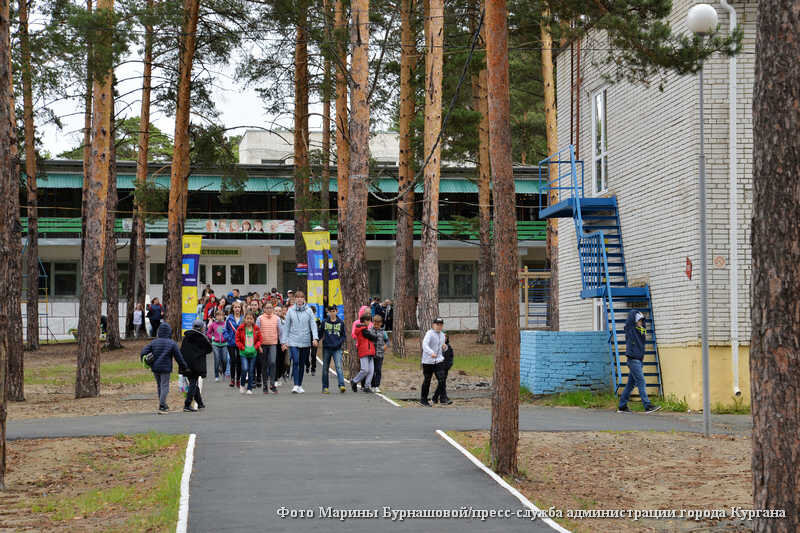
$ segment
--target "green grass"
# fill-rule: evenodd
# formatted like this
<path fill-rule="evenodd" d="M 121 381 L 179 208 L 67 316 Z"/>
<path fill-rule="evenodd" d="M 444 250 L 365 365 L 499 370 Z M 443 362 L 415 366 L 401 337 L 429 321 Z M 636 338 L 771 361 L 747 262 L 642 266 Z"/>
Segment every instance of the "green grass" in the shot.
<path fill-rule="evenodd" d="M 144 497 L 142 502 L 150 508 L 146 512 L 132 516 L 126 523 L 125 531 L 170 531 L 174 530 L 178 517 L 180 493 L 180 485 L 182 477 L 184 462 L 183 454 L 178 453 L 176 457 L 169 460 L 160 461 L 159 467 L 164 473 L 154 490 Z M 186 435 L 177 435 L 165 437 L 172 437 L 172 443 L 182 442 L 181 450 L 185 449 Z"/>
<path fill-rule="evenodd" d="M 616 395 L 610 392 L 599 392 L 583 390 L 579 391 L 573 391 L 544 396 L 536 399 L 527 388 L 521 387 L 520 393 L 521 401 L 547 406 L 575 407 L 601 409 L 615 409 L 618 405 L 618 399 Z M 685 412 L 689 409 L 685 399 L 678 399 L 675 395 L 671 395 L 666 398 L 652 397 L 653 404 L 661 407 L 663 411 L 676 412 Z M 639 412 L 644 410 L 640 401 L 630 401 L 628 405 L 631 410 Z"/>
<path fill-rule="evenodd" d="M 716 403 L 711 410 L 713 414 L 750 414 L 751 412 L 750 404 L 745 404 L 743 397 L 732 397 L 732 403 L 728 404 Z"/>
<path fill-rule="evenodd" d="M 42 502 L 32 505 L 32 511 L 37 513 L 41 512 L 50 513 L 50 518 L 57 521 L 64 521 L 71 520 L 77 517 L 84 517 L 95 513 L 110 505 L 120 505 L 129 510 L 133 502 L 132 489 L 128 487 L 114 487 L 103 490 L 91 490 L 78 496 L 70 498 L 45 498 Z"/>
<path fill-rule="evenodd" d="M 124 439 L 133 438 L 133 444 L 132 451 L 137 454 L 142 455 L 148 455 L 162 449 L 167 448 L 180 442 L 185 440 L 185 435 L 175 435 L 160 433 L 153 431 L 147 433 L 131 435 L 130 437 L 124 437 Z"/>
<path fill-rule="evenodd" d="M 137 360 L 127 361 L 101 362 L 100 366 L 101 384 L 105 385 L 120 384 L 138 384 L 152 381 L 152 373 Z M 75 384 L 75 365 L 54 365 L 46 367 L 25 368 L 25 384 L 65 386 Z"/>
<path fill-rule="evenodd" d="M 491 377 L 494 371 L 494 359 L 491 355 L 483 354 L 466 354 L 455 356 L 451 372 L 464 371 L 467 375 Z"/>

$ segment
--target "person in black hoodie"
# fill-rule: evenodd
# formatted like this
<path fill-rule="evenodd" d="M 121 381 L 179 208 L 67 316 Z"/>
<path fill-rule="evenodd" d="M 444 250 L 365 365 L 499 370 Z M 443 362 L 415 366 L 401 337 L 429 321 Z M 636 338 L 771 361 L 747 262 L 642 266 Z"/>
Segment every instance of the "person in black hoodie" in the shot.
<path fill-rule="evenodd" d="M 647 395 L 645 378 L 643 372 L 643 359 L 645 354 L 646 334 L 644 315 L 636 310 L 630 310 L 624 327 L 625 341 L 625 353 L 629 370 L 627 383 L 620 398 L 619 406 L 617 412 L 630 412 L 627 404 L 634 387 L 638 388 L 640 397 L 646 412 L 654 412 L 659 410 L 661 406 L 655 406 L 651 404 Z"/>
<path fill-rule="evenodd" d="M 166 401 L 169 390 L 170 377 L 172 370 L 172 358 L 179 364 L 179 372 L 183 373 L 187 365 L 176 342 L 171 339 L 171 328 L 165 321 L 159 325 L 157 332 L 157 338 L 146 345 L 141 352 L 141 358 L 148 354 L 153 354 L 154 358 L 151 366 L 157 385 L 159 400 L 159 414 L 166 414 L 169 410 Z"/>
<path fill-rule="evenodd" d="M 207 373 L 206 364 L 206 355 L 212 351 L 212 347 L 204 332 L 204 322 L 199 319 L 193 322 L 192 329 L 186 331 L 180 349 L 186 363 L 186 368 L 183 375 L 190 381 L 184 406 L 184 412 L 194 412 L 198 410 L 191 407 L 192 401 L 196 401 L 199 409 L 205 408 L 198 384 L 199 378 L 206 378 Z"/>
<path fill-rule="evenodd" d="M 337 376 L 339 389 L 341 393 L 345 392 L 344 378 L 342 366 L 342 351 L 345 338 L 344 335 L 344 324 L 337 314 L 338 311 L 337 306 L 333 305 L 328 308 L 328 316 L 325 320 L 322 326 L 323 363 L 321 368 L 322 376 L 322 393 L 326 395 L 329 391 L 329 369 L 331 358 L 333 358 Z"/>
<path fill-rule="evenodd" d="M 449 342 L 449 336 L 445 334 L 445 343 L 442 349 L 442 354 L 444 358 L 444 362 L 440 363 L 442 371 L 443 379 L 438 381 L 437 387 L 432 398 L 433 403 L 445 404 L 449 405 L 453 403 L 448 397 L 446 389 L 446 382 L 449 371 L 453 365 L 454 357 L 454 352 L 452 347 Z"/>

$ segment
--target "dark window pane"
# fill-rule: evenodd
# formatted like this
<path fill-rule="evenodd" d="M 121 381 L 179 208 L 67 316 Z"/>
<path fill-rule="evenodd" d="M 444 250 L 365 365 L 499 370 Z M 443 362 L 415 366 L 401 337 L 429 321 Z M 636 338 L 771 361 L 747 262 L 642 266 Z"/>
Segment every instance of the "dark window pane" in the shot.
<path fill-rule="evenodd" d="M 380 261 L 367 261 L 368 275 L 368 284 L 369 296 L 380 296 L 381 288 L 381 265 Z"/>
<path fill-rule="evenodd" d="M 150 263 L 150 285 L 162 285 L 164 282 L 164 263 Z"/>
<path fill-rule="evenodd" d="M 266 264 L 249 264 L 249 282 L 252 286 L 252 284 L 260 284 L 258 285 L 266 284 L 267 266 Z"/>
<path fill-rule="evenodd" d="M 206 265 L 199 265 L 199 280 L 201 284 L 206 284 Z"/>
<path fill-rule="evenodd" d="M 212 265 L 212 285 L 224 285 L 227 283 L 226 272 L 226 265 Z"/>
<path fill-rule="evenodd" d="M 454 297 L 469 297 L 473 296 L 473 282 L 474 278 L 473 265 L 461 263 L 453 265 L 453 272 Z"/>
<path fill-rule="evenodd" d="M 77 294 L 77 263 L 54 263 L 54 294 L 58 296 L 73 296 Z"/>
<path fill-rule="evenodd" d="M 244 265 L 230 265 L 231 277 L 231 284 L 236 285 L 241 285 L 245 283 L 244 278 Z"/>

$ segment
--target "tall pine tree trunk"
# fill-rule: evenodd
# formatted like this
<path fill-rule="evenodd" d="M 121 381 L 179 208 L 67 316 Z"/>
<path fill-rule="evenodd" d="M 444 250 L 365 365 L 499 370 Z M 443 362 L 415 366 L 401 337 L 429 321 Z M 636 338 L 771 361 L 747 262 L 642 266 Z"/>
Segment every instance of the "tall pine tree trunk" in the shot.
<path fill-rule="evenodd" d="M 190 168 L 190 141 L 189 137 L 191 82 L 192 65 L 196 46 L 196 35 L 199 13 L 199 0 L 184 0 L 184 19 L 182 36 L 180 40 L 178 92 L 177 96 L 174 141 L 174 154 L 172 163 L 168 215 L 168 230 L 166 251 L 165 280 L 163 291 L 163 301 L 167 322 L 172 329 L 174 338 L 180 338 L 181 312 L 182 264 L 182 240 L 184 229 L 186 206 L 188 192 L 187 185 Z"/>
<path fill-rule="evenodd" d="M 32 95 L 32 83 L 30 41 L 28 25 L 28 5 L 26 0 L 20 0 L 19 5 L 19 37 L 22 60 L 23 104 L 24 113 L 25 157 L 25 167 L 27 190 L 27 197 L 28 239 L 26 260 L 28 281 L 26 310 L 27 318 L 27 349 L 36 351 L 39 347 L 39 320 L 38 313 L 39 279 L 38 226 L 37 164 L 35 145 L 35 134 Z"/>
<path fill-rule="evenodd" d="M 412 286 L 413 276 L 408 275 L 413 272 L 413 237 L 414 187 L 410 184 L 414 181 L 413 152 L 411 146 L 412 131 L 411 124 L 415 111 L 415 97 L 413 87 L 413 70 L 416 53 L 415 40 L 412 24 L 412 16 L 414 8 L 414 0 L 400 0 L 401 20 L 401 51 L 400 84 L 399 135 L 399 153 L 398 186 L 400 191 L 405 191 L 398 200 L 395 258 L 393 341 L 393 351 L 402 357 L 406 356 L 405 338 L 404 333 L 407 329 L 414 329 L 414 324 L 407 321 L 410 309 L 414 307 L 413 291 L 406 289 Z"/>
<path fill-rule="evenodd" d="M 117 349 L 122 348 L 119 327 L 119 302 L 118 273 L 116 239 L 114 230 L 116 221 L 117 195 L 116 142 L 116 124 L 113 99 L 111 103 L 112 129 L 109 163 L 109 177 L 107 207 L 104 270 L 105 268 L 106 290 L 107 324 L 107 331 L 106 344 L 109 349 Z"/>
<path fill-rule="evenodd" d="M 91 156 L 92 109 L 93 83 L 93 78 L 91 70 L 92 44 L 90 39 L 87 43 L 87 52 L 86 73 L 84 92 L 84 117 L 83 140 L 83 148 L 82 152 L 83 160 L 83 173 L 82 198 L 86 196 L 89 179 L 89 172 Z M 81 209 L 82 233 L 81 246 L 81 256 L 82 258 L 85 250 L 86 238 L 85 232 L 86 228 L 86 216 L 85 207 L 82 202 Z M 87 0 L 86 4 L 87 12 L 90 16 L 93 8 L 92 0 Z"/>
<path fill-rule="evenodd" d="M 81 266 L 81 280 L 79 338 L 75 391 L 76 398 L 99 396 L 100 389 L 100 325 L 103 282 L 107 200 L 109 181 L 109 164 L 113 142 L 112 123 L 113 103 L 111 58 L 105 58 L 103 69 L 94 76 L 93 89 L 93 103 L 92 146 L 88 180 L 83 201 L 86 219 L 85 236 L 86 241 Z M 96 10 L 110 12 L 114 9 L 114 0 L 100 0 Z M 113 37 L 111 32 L 98 32 L 97 41 L 108 47 Z"/>
<path fill-rule="evenodd" d="M 424 157 L 428 160 L 424 170 L 424 196 L 423 201 L 421 246 L 419 266 L 419 288 L 418 322 L 421 330 L 428 328 L 439 314 L 438 285 L 439 272 L 438 257 L 438 216 L 441 144 L 438 140 L 441 128 L 442 116 L 442 87 L 444 11 L 443 0 L 427 0 L 428 6 L 425 25 L 426 53 L 424 143 Z"/>
<path fill-rule="evenodd" d="M 324 66 L 324 84 L 325 88 L 323 92 L 322 143 L 322 181 L 320 187 L 320 201 L 321 205 L 320 216 L 320 225 L 326 229 L 329 229 L 330 189 L 330 166 L 331 144 L 330 125 L 331 119 L 330 115 L 331 107 L 330 95 L 331 71 L 331 63 L 326 58 Z M 325 290 L 327 290 L 327 284 L 325 284 Z"/>
<path fill-rule="evenodd" d="M 518 286 L 518 256 L 516 223 L 515 188 L 513 177 L 510 114 L 507 14 L 505 0 L 487 1 L 486 13 L 489 137 L 490 160 L 494 189 L 494 222 L 495 260 L 496 353 L 490 439 L 491 459 L 495 470 L 502 475 L 516 473 L 517 467 L 520 372 L 519 297 Z"/>
<path fill-rule="evenodd" d="M 347 36 L 347 22 L 345 18 L 345 9 L 344 0 L 335 0 L 334 25 L 334 34 L 336 41 L 337 52 L 336 89 L 336 117 L 335 121 L 336 135 L 337 165 L 337 207 L 338 229 L 337 244 L 340 257 L 345 254 L 346 243 L 342 237 L 342 228 L 346 221 L 347 197 L 350 160 L 348 110 L 347 60 L 348 56 Z"/>
<path fill-rule="evenodd" d="M 495 310 L 494 305 L 494 281 L 492 277 L 491 199 L 491 171 L 489 157 L 489 124 L 488 115 L 487 72 L 484 66 L 477 74 L 472 76 L 473 104 L 474 110 L 481 114 L 479 125 L 478 178 L 480 258 L 478 268 L 478 291 L 479 295 L 478 310 L 478 335 L 477 344 L 490 344 L 494 343 L 493 332 Z M 481 42 L 485 45 L 485 25 L 480 28 Z M 475 31 L 478 21 L 473 19 L 473 31 Z M 480 10 L 482 6 L 482 2 L 477 5 Z"/>
<path fill-rule="evenodd" d="M 10 11 L 9 0 L 0 0 L 0 80 L 4 81 L 0 86 L 0 190 L 8 191 L 19 178 L 18 171 L 16 125 L 14 117 L 13 90 L 10 80 L 11 76 L 10 24 L 9 15 Z M 12 341 L 9 320 L 0 320 L 0 490 L 5 490 L 6 456 L 6 428 L 8 387 L 8 355 Z M 0 220 L 0 291 L 7 295 L 16 290 L 11 275 L 17 261 L 13 254 L 12 241 L 18 237 L 18 232 L 14 231 L 15 221 L 14 217 L 2 216 Z M 7 317 L 12 303 L 3 297 L 0 301 L 0 315 Z M 7 195 L 1 195 L 0 202 L 3 208 L 8 208 L 10 200 Z"/>
<path fill-rule="evenodd" d="M 541 56 L 545 112 L 546 137 L 548 156 L 558 151 L 557 115 L 555 95 L 554 72 L 552 49 L 552 37 L 549 26 L 542 21 L 541 26 L 542 45 Z M 558 219 L 552 218 L 547 221 L 546 248 L 546 262 L 551 274 L 550 283 L 550 291 L 548 303 L 548 326 L 555 331 L 559 331 L 558 276 Z M 553 205 L 558 202 L 558 190 L 554 189 L 549 193 L 548 205 Z M 557 165 L 552 165 L 550 169 L 551 176 L 558 172 Z M 545 11 L 543 15 L 543 19 L 549 18 L 549 12 Z"/>
<path fill-rule="evenodd" d="M 754 508 L 785 511 L 786 519 L 755 518 L 754 532 L 800 532 L 800 375 L 800 315 L 797 310 L 800 299 L 800 241 L 798 179 L 800 175 L 800 116 L 798 109 L 800 77 L 800 9 L 788 9 L 787 3 L 774 0 L 761 0 L 759 4 L 753 113 L 753 186 L 751 320 L 750 366 L 753 422 L 753 452 L 752 461 Z"/>
<path fill-rule="evenodd" d="M 146 274 L 145 270 L 146 256 L 145 227 L 142 204 L 137 199 L 134 203 L 134 221 L 132 229 L 129 268 L 128 307 L 127 313 L 132 331 L 134 328 L 132 323 L 133 311 L 138 303 L 145 310 L 146 288 Z M 147 180 L 148 172 L 150 121 L 150 108 L 152 84 L 153 42 L 153 25 L 145 26 L 143 82 L 140 118 L 140 130 L 138 140 L 136 177 L 138 188 L 142 190 Z M 152 9 L 154 4 L 153 0 L 148 0 L 148 8 Z M 132 335 L 136 336 L 139 332 L 134 331 Z"/>
<path fill-rule="evenodd" d="M 369 0 L 353 0 L 351 10 L 352 15 L 351 36 L 352 63 L 351 68 L 351 96 L 352 114 L 350 118 L 350 167 L 347 200 L 347 219 L 340 219 L 340 235 L 347 242 L 346 251 L 342 258 L 342 272 L 347 273 L 342 277 L 346 331 L 350 331 L 352 324 L 361 305 L 368 303 L 368 290 L 366 260 L 366 228 L 368 191 L 367 186 L 369 167 L 369 126 L 370 110 L 368 98 L 369 67 L 368 62 L 369 34 Z M 357 373 L 359 364 L 358 357 L 351 351 L 349 366 L 351 373 Z"/>
<path fill-rule="evenodd" d="M 137 254 L 136 232 L 138 231 L 138 225 L 139 221 L 136 215 L 135 199 L 132 217 L 131 230 L 129 235 L 128 258 L 128 269 L 126 275 L 127 279 L 125 296 L 126 302 L 125 327 L 125 339 L 132 339 L 135 335 L 133 320 L 133 311 L 135 307 L 136 270 L 135 265 Z"/>
<path fill-rule="evenodd" d="M 294 156 L 295 178 L 294 208 L 295 228 L 295 254 L 297 263 L 306 263 L 307 259 L 305 243 L 302 232 L 310 230 L 309 203 L 309 186 L 310 174 L 308 140 L 309 77 L 308 72 L 308 8 L 306 0 L 298 0 L 298 20 L 296 29 L 295 68 L 294 88 L 295 94 L 294 127 Z M 297 289 L 305 290 L 305 286 Z"/>

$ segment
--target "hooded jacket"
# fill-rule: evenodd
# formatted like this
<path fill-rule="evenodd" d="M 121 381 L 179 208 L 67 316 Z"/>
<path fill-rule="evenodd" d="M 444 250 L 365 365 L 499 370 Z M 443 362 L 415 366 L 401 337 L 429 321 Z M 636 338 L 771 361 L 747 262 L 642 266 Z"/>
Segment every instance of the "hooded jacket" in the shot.
<path fill-rule="evenodd" d="M 281 331 L 281 343 L 293 347 L 303 348 L 312 346 L 312 340 L 318 340 L 318 329 L 316 323 L 316 317 L 306 303 L 302 307 L 295 305 L 288 310 L 285 317 L 285 322 Z"/>
<path fill-rule="evenodd" d="M 206 364 L 206 355 L 211 352 L 212 347 L 207 338 L 203 333 L 194 329 L 185 331 L 180 350 L 186 363 L 186 368 L 183 374 L 188 377 L 197 377 L 206 378 L 207 373 Z"/>
<path fill-rule="evenodd" d="M 244 314 L 240 315 L 238 322 L 232 312 L 226 319 L 225 328 L 225 332 L 224 336 L 227 343 L 229 347 L 236 347 L 236 333 L 240 325 L 243 324 Z"/>
<path fill-rule="evenodd" d="M 374 331 L 369 328 L 365 323 L 359 321 L 355 323 L 356 342 L 358 357 L 375 356 L 376 352 L 375 343 L 377 336 Z"/>
<path fill-rule="evenodd" d="M 262 340 L 260 330 L 258 326 L 254 324 L 252 328 L 253 330 L 253 352 L 246 352 L 246 327 L 244 323 L 242 323 L 237 330 L 235 335 L 236 343 L 242 357 L 250 359 L 255 358 L 262 344 Z"/>
<path fill-rule="evenodd" d="M 176 342 L 171 339 L 172 330 L 166 322 L 162 322 L 159 326 L 157 332 L 157 338 L 146 345 L 141 352 L 141 357 L 151 352 L 155 357 L 151 369 L 154 373 L 172 373 L 172 362 L 173 357 L 179 366 L 179 370 L 185 370 L 187 365 Z"/>
<path fill-rule="evenodd" d="M 633 310 L 629 312 L 624 328 L 626 349 L 626 355 L 628 359 L 634 359 L 641 360 L 644 358 L 646 335 L 645 336 L 646 326 L 646 318 L 643 322 L 643 328 L 637 328 L 635 317 L 640 311 Z"/>
<path fill-rule="evenodd" d="M 357 339 L 356 332 L 356 327 L 360 320 L 361 315 L 366 311 L 370 311 L 370 306 L 364 305 L 360 307 L 358 314 L 355 318 L 352 328 L 351 334 L 353 339 Z M 369 322 L 367 326 L 371 326 L 371 322 Z"/>
<path fill-rule="evenodd" d="M 323 342 L 323 347 L 330 350 L 337 350 L 341 348 L 345 340 L 344 331 L 344 324 L 342 320 L 337 317 L 336 316 L 333 322 L 328 318 L 326 318 L 323 324 L 323 330 L 322 334 Z"/>

